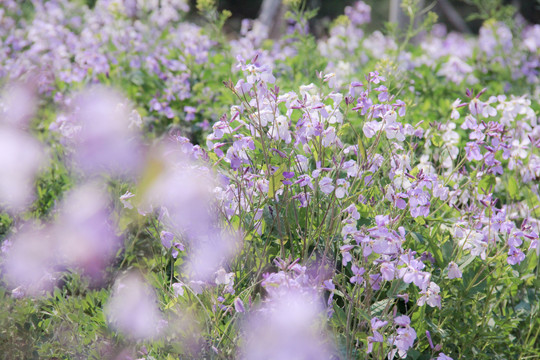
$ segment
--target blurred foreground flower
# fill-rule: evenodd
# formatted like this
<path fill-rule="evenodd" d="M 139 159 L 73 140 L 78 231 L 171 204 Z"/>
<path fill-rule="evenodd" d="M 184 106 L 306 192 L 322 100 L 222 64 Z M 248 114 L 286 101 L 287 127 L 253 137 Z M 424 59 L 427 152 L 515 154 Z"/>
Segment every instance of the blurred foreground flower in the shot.
<path fill-rule="evenodd" d="M 32 119 L 35 114 L 37 100 L 35 92 L 29 84 L 21 83 L 16 83 L 6 86 L 0 98 L 0 122 L 22 129 L 27 128 L 31 119 Z"/>
<path fill-rule="evenodd" d="M 115 234 L 115 230 L 110 220 L 110 214 L 108 208 L 108 199 L 104 189 L 92 182 L 79 187 L 68 194 L 62 204 L 59 217 L 55 226 L 55 237 L 58 244 L 58 254 L 62 259 L 64 265 L 71 268 L 80 269 L 87 275 L 91 276 L 93 280 L 100 281 L 102 277 L 102 272 L 113 258 L 120 247 L 120 238 Z"/>
<path fill-rule="evenodd" d="M 25 132 L 16 128 L 0 124 L 0 206 L 4 207 L 11 212 L 18 212 L 22 211 L 29 205 L 33 198 L 33 186 L 34 180 L 39 170 L 45 166 L 46 160 L 43 146 L 33 137 Z"/>
<path fill-rule="evenodd" d="M 197 151 L 179 140 L 179 144 L 167 144 L 156 150 L 150 158 L 151 164 L 141 183 L 144 208 L 163 208 L 161 220 L 169 231 L 184 241 L 188 252 L 187 271 L 193 279 L 208 281 L 220 267 L 225 262 L 233 256 L 238 246 L 238 236 L 230 230 L 224 228 L 217 207 L 214 191 L 217 185 L 214 173 L 202 162 L 193 160 L 193 152 Z"/>
<path fill-rule="evenodd" d="M 0 97 L 0 206 L 13 213 L 23 211 L 32 200 L 33 182 L 38 171 L 45 166 L 46 158 L 44 148 L 38 141 L 24 130 L 35 113 L 36 101 L 35 95 L 30 86 L 20 83 L 7 85 Z"/>
<path fill-rule="evenodd" d="M 276 263 L 284 270 L 274 273 L 265 275 L 265 279 L 262 284 L 266 289 L 268 296 L 260 308 L 252 311 L 243 329 L 245 338 L 241 354 L 242 359 L 256 360 L 263 359 L 308 359 L 312 360 L 323 359 L 331 359 L 334 353 L 332 344 L 325 331 L 324 324 L 327 316 L 318 287 L 308 274 L 305 267 L 293 263 L 289 266 L 284 262 Z M 286 272 L 285 267 L 290 271 Z"/>
<path fill-rule="evenodd" d="M 81 271 L 82 274 L 90 276 L 92 281 L 99 283 L 103 278 L 103 272 L 115 255 L 120 246 L 120 240 L 110 222 L 107 198 L 104 192 L 95 184 L 86 184 L 70 192 L 63 201 L 59 209 L 59 216 L 55 223 L 46 226 L 42 228 L 27 224 L 21 231 L 14 236 L 10 246 L 5 246 L 3 271 L 5 272 L 10 287 L 17 287 L 19 293 L 32 296 L 36 296 L 51 290 L 62 272 L 68 270 Z"/>
<path fill-rule="evenodd" d="M 105 312 L 108 322 L 112 328 L 135 340 L 152 339 L 158 336 L 166 324 L 165 320 L 162 318 L 153 289 L 138 275 L 131 273 L 115 282 L 111 297 L 105 307 Z"/>
<path fill-rule="evenodd" d="M 300 291 L 292 289 L 278 297 L 272 298 L 264 303 L 262 307 L 251 314 L 244 329 L 245 339 L 240 359 L 259 360 L 267 359 L 284 360 L 293 359 L 304 360 L 331 359 L 332 355 L 331 347 L 324 333 L 323 326 L 325 315 L 322 303 L 314 302 L 312 296 Z"/>
<path fill-rule="evenodd" d="M 128 105 L 128 101 L 113 90 L 103 87 L 95 87 L 86 90 L 75 97 L 71 107 L 71 113 L 67 120 L 58 121 L 51 125 L 51 129 L 70 136 L 67 140 L 71 142 L 74 152 L 74 162 L 84 173 L 91 175 L 104 173 L 115 176 L 131 176 L 137 173 L 143 158 L 143 150 L 138 133 L 132 125 L 133 120 Z M 61 127 L 68 127 L 70 131 L 64 132 Z"/>
<path fill-rule="evenodd" d="M 9 287 L 14 289 L 13 294 L 16 298 L 23 295 L 38 296 L 43 294 L 48 291 L 52 290 L 58 278 L 58 274 L 59 264 L 57 254 L 55 250 L 55 240 L 51 233 L 49 228 L 39 229 L 29 224 L 14 236 L 10 246 L 3 255 L 5 256 L 3 264 L 2 271 L 5 275 Z"/>

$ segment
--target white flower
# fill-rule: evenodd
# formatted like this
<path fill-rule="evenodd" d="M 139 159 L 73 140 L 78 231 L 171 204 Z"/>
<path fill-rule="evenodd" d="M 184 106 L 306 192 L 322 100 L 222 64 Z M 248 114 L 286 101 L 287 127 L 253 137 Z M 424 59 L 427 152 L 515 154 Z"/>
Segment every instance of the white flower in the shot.
<path fill-rule="evenodd" d="M 220 268 L 216 273 L 216 277 L 215 281 L 216 285 L 220 285 L 224 284 L 225 285 L 229 285 L 234 277 L 234 273 L 228 273 L 222 268 Z"/>

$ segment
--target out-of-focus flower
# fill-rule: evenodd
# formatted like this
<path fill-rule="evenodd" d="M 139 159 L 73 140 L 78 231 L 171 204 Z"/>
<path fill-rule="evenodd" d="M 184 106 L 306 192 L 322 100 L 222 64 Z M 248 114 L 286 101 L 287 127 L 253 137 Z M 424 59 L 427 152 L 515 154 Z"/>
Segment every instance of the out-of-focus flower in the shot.
<path fill-rule="evenodd" d="M 135 196 L 135 195 L 128 191 L 126 193 L 119 198 L 121 202 L 124 206 L 124 208 L 131 209 L 133 209 L 133 205 L 131 203 L 129 199 Z"/>
<path fill-rule="evenodd" d="M 222 268 L 220 268 L 216 273 L 216 277 L 215 281 L 216 285 L 226 285 L 230 284 L 233 280 L 234 276 L 234 273 L 228 273 Z"/>
<path fill-rule="evenodd" d="M 0 206 L 4 207 L 9 211 L 18 212 L 23 210 L 31 201 L 33 197 L 33 185 L 35 177 L 40 169 L 44 167 L 46 162 L 46 158 L 43 146 L 35 139 L 25 132 L 14 127 L 0 124 Z"/>
<path fill-rule="evenodd" d="M 129 274 L 115 282 L 111 297 L 105 307 L 105 312 L 107 320 L 111 327 L 127 336 L 136 340 L 151 339 L 155 338 L 160 334 L 163 320 L 157 303 L 153 289 L 139 276 L 134 274 Z"/>
<path fill-rule="evenodd" d="M 172 286 L 174 293 L 176 297 L 181 296 L 183 296 L 185 291 L 184 288 L 184 284 L 182 283 L 174 283 Z"/>
<path fill-rule="evenodd" d="M 237 247 L 237 236 L 222 227 L 217 209 L 217 205 L 214 193 L 217 183 L 211 170 L 201 163 L 196 161 L 189 157 L 194 149 L 181 141 L 176 144 L 167 144 L 156 150 L 150 158 L 154 165 L 149 166 L 150 171 L 157 170 L 150 177 L 150 181 L 145 186 L 143 197 L 143 205 L 166 209 L 166 215 L 161 219 L 168 229 L 185 239 L 188 252 L 188 257 L 185 263 L 187 271 L 193 279 L 210 281 L 212 276 L 234 253 Z M 170 243 L 166 241 L 164 245 Z"/>
<path fill-rule="evenodd" d="M 347 6 L 344 11 L 346 16 L 348 17 L 353 25 L 357 26 L 371 22 L 371 7 L 362 1 L 358 1 L 352 6 Z"/>
<path fill-rule="evenodd" d="M 55 248 L 55 240 L 49 228 L 39 229 L 28 224 L 26 227 L 13 237 L 12 244 L 9 250 L 5 255 L 2 272 L 5 274 L 9 286 L 15 288 L 13 296 L 23 295 L 37 296 L 52 289 L 56 283 L 60 266 L 59 258 Z"/>
<path fill-rule="evenodd" d="M 445 355 L 444 353 L 440 353 L 436 359 L 437 360 L 454 360 L 449 356 Z"/>
<path fill-rule="evenodd" d="M 88 175 L 104 173 L 116 176 L 127 176 L 135 174 L 139 170 L 143 155 L 137 132 L 130 126 L 132 122 L 130 111 L 127 105 L 127 100 L 112 90 L 102 87 L 95 87 L 80 93 L 74 100 L 72 106 L 72 122 L 77 125 L 79 130 L 72 137 L 75 164 Z"/>
<path fill-rule="evenodd" d="M 245 309 L 243 301 L 242 301 L 239 297 L 235 299 L 234 302 L 235 311 L 238 313 L 244 313 L 245 311 Z"/>
<path fill-rule="evenodd" d="M 18 83 L 8 85 L 0 96 L 0 123 L 7 124 L 22 129 L 27 128 L 30 121 L 35 113 L 37 100 L 35 92 L 29 84 Z"/>
<path fill-rule="evenodd" d="M 100 280 L 103 271 L 115 255 L 120 246 L 120 241 L 109 219 L 108 200 L 104 191 L 97 184 L 87 184 L 77 188 L 67 195 L 62 204 L 59 217 L 54 227 L 54 235 L 56 239 L 58 248 L 58 254 L 62 259 L 63 264 L 69 267 L 81 269 L 96 280 Z"/>
<path fill-rule="evenodd" d="M 244 329 L 246 336 L 239 358 L 252 360 L 275 359 L 283 360 L 290 359 L 314 360 L 331 358 L 332 352 L 328 340 L 321 333 L 321 322 L 323 311 L 319 303 L 313 300 L 312 295 L 292 289 L 282 292 L 280 296 L 271 298 L 259 309 L 251 313 Z"/>

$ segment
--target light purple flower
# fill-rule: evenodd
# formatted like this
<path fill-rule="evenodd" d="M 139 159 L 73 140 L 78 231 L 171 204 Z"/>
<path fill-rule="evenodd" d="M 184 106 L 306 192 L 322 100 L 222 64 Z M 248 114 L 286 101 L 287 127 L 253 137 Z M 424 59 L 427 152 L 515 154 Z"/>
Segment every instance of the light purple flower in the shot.
<path fill-rule="evenodd" d="M 89 183 L 76 188 L 67 194 L 61 205 L 58 218 L 53 229 L 57 244 L 57 251 L 64 264 L 69 267 L 81 269 L 88 275 L 92 276 L 94 280 L 100 281 L 103 275 L 103 271 L 108 265 L 120 247 L 120 239 L 117 235 L 110 219 L 109 204 L 110 202 L 102 186 L 93 183 Z"/>
<path fill-rule="evenodd" d="M 126 191 L 126 193 L 121 196 L 119 198 L 121 202 L 124 206 L 124 208 L 131 209 L 133 209 L 133 205 L 131 203 L 129 199 L 135 196 L 135 195 L 128 191 Z"/>
<path fill-rule="evenodd" d="M 184 109 L 185 113 L 186 111 L 185 121 L 189 122 L 194 120 L 195 118 L 196 108 L 195 108 L 191 106 L 185 106 Z"/>
<path fill-rule="evenodd" d="M 447 269 L 448 271 L 448 278 L 451 279 L 460 278 L 462 277 L 462 273 L 456 263 L 452 261 L 453 262 L 450 262 Z"/>
<path fill-rule="evenodd" d="M 478 146 L 476 142 L 468 142 L 465 147 L 465 153 L 466 151 L 467 159 L 470 161 L 475 160 L 479 161 L 483 159 L 483 157 Z"/>
<path fill-rule="evenodd" d="M 389 262 L 382 262 L 380 271 L 384 280 L 390 281 L 394 279 L 395 273 L 395 267 L 393 263 Z"/>
<path fill-rule="evenodd" d="M 421 291 L 422 296 L 418 299 L 417 304 L 422 307 L 425 303 L 432 307 L 436 307 L 441 308 L 441 296 L 439 295 L 440 289 L 438 285 L 433 282 L 430 282 L 429 287 L 425 290 Z"/>
<path fill-rule="evenodd" d="M 164 247 L 168 249 L 170 249 L 172 245 L 172 242 L 174 238 L 174 236 L 171 232 L 165 231 L 161 231 L 160 236 L 161 242 Z"/>
<path fill-rule="evenodd" d="M 382 126 L 383 125 L 379 122 L 375 121 L 369 121 L 371 122 L 366 122 L 363 127 L 363 130 L 364 134 L 367 138 L 371 138 L 375 136 L 378 131 L 381 130 Z"/>
<path fill-rule="evenodd" d="M 174 293 L 174 294 L 176 297 L 183 296 L 185 291 L 184 288 L 184 284 L 179 282 L 180 283 L 174 283 L 172 286 Z"/>
<path fill-rule="evenodd" d="M 327 177 L 323 177 L 319 182 L 319 186 L 322 192 L 326 194 L 330 194 L 334 189 L 336 187 L 332 185 L 333 181 L 331 178 Z"/>
<path fill-rule="evenodd" d="M 0 123 L 7 124 L 16 128 L 25 129 L 27 128 L 30 121 L 33 117 L 35 113 L 37 101 L 35 92 L 30 84 L 20 83 L 15 83 L 7 86 L 3 91 L 0 97 Z"/>
<path fill-rule="evenodd" d="M 153 289 L 137 275 L 133 274 L 129 274 L 123 278 L 116 280 L 113 289 L 112 294 L 107 303 L 104 310 L 108 322 L 112 328 L 135 340 L 154 339 L 160 334 L 160 330 L 162 318 Z"/>
<path fill-rule="evenodd" d="M 245 309 L 243 301 L 238 297 L 234 300 L 234 304 L 235 310 L 237 313 L 244 313 L 245 311 Z"/>
<path fill-rule="evenodd" d="M 45 166 L 46 160 L 45 149 L 37 140 L 25 132 L 14 127 L 0 124 L 0 207 L 4 207 L 11 212 L 18 212 L 24 210 L 33 199 L 33 190 L 34 180 L 39 170 Z"/>
<path fill-rule="evenodd" d="M 441 352 L 436 359 L 437 360 L 454 360 L 449 356 L 448 356 Z"/>
<path fill-rule="evenodd" d="M 515 248 L 514 246 L 510 246 L 510 248 L 508 252 L 508 256 L 507 261 L 509 265 L 515 265 L 520 263 L 524 260 L 526 256 L 525 255 L 519 248 Z"/>
<path fill-rule="evenodd" d="M 276 359 L 306 359 L 321 360 L 331 358 L 333 353 L 331 341 L 325 334 L 321 322 L 324 311 L 317 296 L 306 289 L 284 289 L 277 296 L 273 296 L 262 304 L 261 308 L 253 310 L 248 316 L 248 320 L 243 331 L 244 337 L 241 350 L 238 358 L 253 360 Z"/>
<path fill-rule="evenodd" d="M 52 290 L 59 276 L 55 270 L 60 263 L 56 248 L 55 236 L 51 236 L 50 228 L 40 229 L 27 224 L 17 235 L 12 238 L 12 244 L 8 252 L 5 256 L 3 266 L 3 271 L 6 276 L 7 283 L 10 288 L 18 288 L 19 293 L 32 296 L 38 296 L 43 294 L 44 292 Z"/>
<path fill-rule="evenodd" d="M 143 155 L 137 132 L 130 128 L 130 111 L 127 100 L 108 88 L 96 87 L 83 92 L 76 97 L 72 105 L 73 117 L 72 121 L 80 127 L 80 131 L 73 137 L 74 160 L 77 166 L 90 175 L 94 174 L 105 173 L 113 175 L 128 176 L 138 172 Z"/>

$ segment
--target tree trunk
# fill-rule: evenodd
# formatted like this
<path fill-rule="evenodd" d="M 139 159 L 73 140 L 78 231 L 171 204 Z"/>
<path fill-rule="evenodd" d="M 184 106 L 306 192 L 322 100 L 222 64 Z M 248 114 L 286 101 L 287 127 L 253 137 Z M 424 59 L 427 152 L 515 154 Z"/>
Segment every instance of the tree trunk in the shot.
<path fill-rule="evenodd" d="M 258 20 L 268 28 L 270 38 L 275 39 L 279 38 L 281 34 L 281 30 L 283 26 L 283 18 L 285 7 L 280 0 L 263 0 Z"/>

